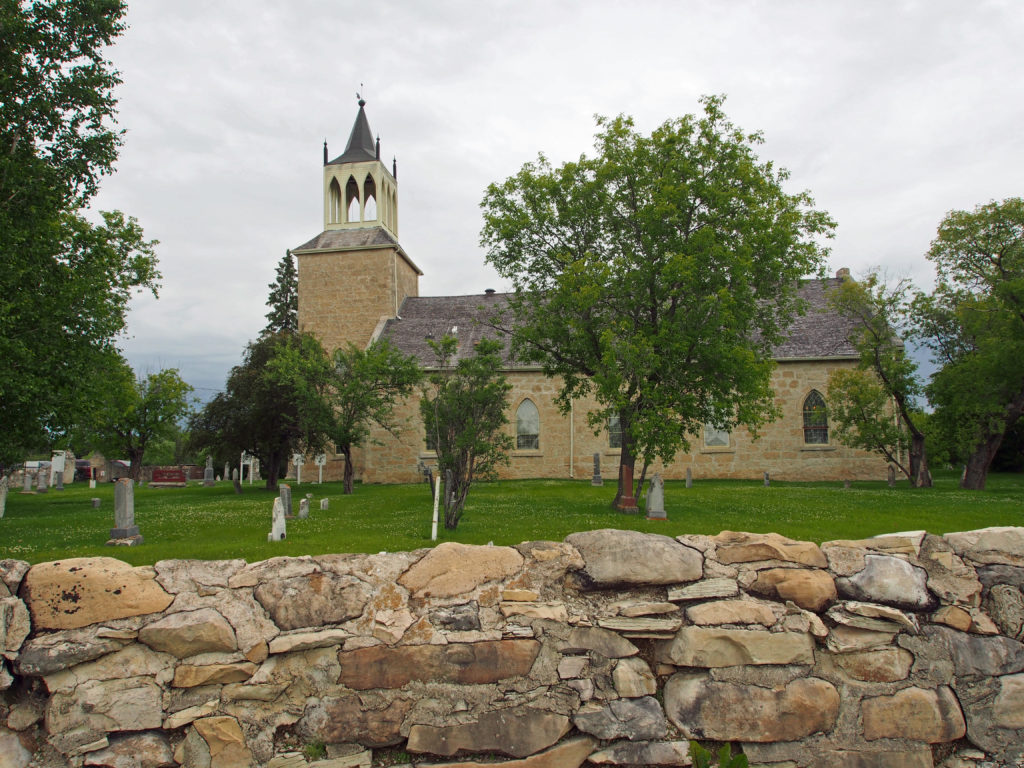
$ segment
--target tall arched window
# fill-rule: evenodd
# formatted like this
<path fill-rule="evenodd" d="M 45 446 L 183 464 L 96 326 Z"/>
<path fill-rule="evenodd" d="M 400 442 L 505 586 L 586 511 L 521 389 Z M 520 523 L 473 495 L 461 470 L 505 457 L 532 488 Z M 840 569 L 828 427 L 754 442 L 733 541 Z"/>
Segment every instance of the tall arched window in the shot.
<path fill-rule="evenodd" d="M 359 222 L 361 219 L 361 203 L 359 186 L 354 177 L 350 176 L 345 188 L 346 222 Z"/>
<path fill-rule="evenodd" d="M 330 223 L 338 223 L 341 221 L 342 197 L 341 188 L 337 178 L 333 178 L 329 187 L 329 219 Z"/>
<path fill-rule="evenodd" d="M 539 412 L 535 404 L 530 399 L 525 399 L 518 408 L 516 414 L 516 449 L 539 449 Z"/>
<path fill-rule="evenodd" d="M 363 221 L 372 221 L 377 219 L 376 185 L 371 175 L 367 175 L 363 187 L 364 192 L 363 197 Z"/>
<path fill-rule="evenodd" d="M 816 390 L 812 390 L 804 400 L 803 409 L 803 421 L 804 443 L 814 445 L 828 445 L 828 424 L 826 407 L 824 397 Z"/>

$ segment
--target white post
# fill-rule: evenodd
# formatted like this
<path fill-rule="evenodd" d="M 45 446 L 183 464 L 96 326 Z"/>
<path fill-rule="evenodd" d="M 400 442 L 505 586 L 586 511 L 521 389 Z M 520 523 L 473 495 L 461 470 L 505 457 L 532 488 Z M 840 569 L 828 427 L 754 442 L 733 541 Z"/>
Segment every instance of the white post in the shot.
<path fill-rule="evenodd" d="M 432 527 L 431 540 L 435 542 L 437 538 L 438 518 L 438 509 L 440 497 L 440 489 L 441 479 L 439 475 L 435 480 L 435 486 L 433 510 Z"/>

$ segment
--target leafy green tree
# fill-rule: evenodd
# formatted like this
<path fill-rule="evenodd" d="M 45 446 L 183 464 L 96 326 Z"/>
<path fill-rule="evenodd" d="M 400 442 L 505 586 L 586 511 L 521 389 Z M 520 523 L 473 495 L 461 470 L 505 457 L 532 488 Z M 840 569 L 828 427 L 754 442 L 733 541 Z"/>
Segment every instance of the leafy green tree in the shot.
<path fill-rule="evenodd" d="M 929 296 L 918 295 L 914 307 L 924 343 L 932 350 L 940 366 L 926 390 L 942 430 L 967 457 L 961 488 L 983 489 L 990 466 L 1006 435 L 1024 412 L 1024 199 L 1012 198 L 979 206 L 973 211 L 951 211 L 943 219 L 927 256 L 937 269 L 936 287 Z"/>
<path fill-rule="evenodd" d="M 352 450 L 369 439 L 371 425 L 377 425 L 396 437 L 400 434 L 400 424 L 393 411 L 399 400 L 410 396 L 424 376 L 416 358 L 405 355 L 386 341 L 379 341 L 362 350 L 352 345 L 335 351 L 329 393 L 333 414 L 330 436 L 338 451 L 345 456 L 344 493 L 353 493 L 353 473 Z"/>
<path fill-rule="evenodd" d="M 108 458 L 126 458 L 131 462 L 130 475 L 136 482 L 141 479 L 146 451 L 154 441 L 171 436 L 190 412 L 192 387 L 182 380 L 177 369 L 167 369 L 137 377 L 123 359 L 119 360 L 105 370 L 107 396 L 93 404 L 86 427 L 91 435 L 90 444 Z"/>
<path fill-rule="evenodd" d="M 271 309 L 266 315 L 268 322 L 262 333 L 276 333 L 281 331 L 298 332 L 298 277 L 294 258 L 288 249 L 276 268 L 276 278 L 274 282 L 269 284 L 270 292 L 266 303 Z"/>
<path fill-rule="evenodd" d="M 419 405 L 427 433 L 437 452 L 439 473 L 446 478 L 451 474 L 444 491 L 445 528 L 455 530 L 462 515 L 467 495 L 474 480 L 494 479 L 499 465 L 508 463 L 512 440 L 504 429 L 508 422 L 506 413 L 511 385 L 501 372 L 503 343 L 492 339 L 483 339 L 476 344 L 472 355 L 459 357 L 458 340 L 450 335 L 438 341 L 430 341 L 438 362 L 436 371 L 430 377 Z"/>
<path fill-rule="evenodd" d="M 112 170 L 122 135 L 112 127 L 116 104 L 112 89 L 121 82 L 103 52 L 124 29 L 124 4 L 118 0 L 40 0 L 31 3 L 2 0 L 0 8 L 0 194 L 0 352 L 5 374 L 0 379 L 0 413 L 4 413 L 4 427 L 0 432 L 0 464 L 8 465 L 20 459 L 27 449 L 43 447 L 68 430 L 85 405 L 80 384 L 102 362 L 125 325 L 128 300 L 135 289 L 155 290 L 158 275 L 152 241 L 147 242 L 135 220 L 116 212 L 103 214 L 102 224 L 88 221 L 79 214 L 96 192 L 100 179 Z"/>
<path fill-rule="evenodd" d="M 910 285 L 902 280 L 889 289 L 877 273 L 869 273 L 863 281 L 845 280 L 829 297 L 834 309 L 854 322 L 851 341 L 861 356 L 856 370 L 837 369 L 829 376 L 828 391 L 829 413 L 833 421 L 836 436 L 843 444 L 879 453 L 903 472 L 915 487 L 931 486 L 924 433 L 920 427 L 921 415 L 915 400 L 923 394 L 923 388 L 917 374 L 917 365 L 907 353 L 902 337 L 909 311 L 907 295 Z M 907 460 L 903 460 L 903 447 L 908 447 Z"/>
<path fill-rule="evenodd" d="M 216 460 L 236 461 L 243 450 L 257 457 L 266 476 L 266 488 L 274 491 L 287 468 L 289 459 L 296 451 L 318 452 L 326 443 L 329 412 L 322 396 L 326 386 L 327 359 L 320 342 L 312 335 L 281 332 L 263 335 L 247 346 L 242 363 L 231 370 L 224 391 L 216 395 L 190 422 L 193 449 L 211 450 Z M 282 376 L 280 363 L 274 362 L 280 357 L 299 361 L 304 369 L 303 375 Z"/>
<path fill-rule="evenodd" d="M 595 155 L 553 168 L 542 155 L 503 183 L 490 185 L 482 202 L 487 261 L 515 287 L 508 322 L 515 356 L 541 365 L 546 375 L 560 377 L 559 406 L 566 412 L 575 399 L 592 394 L 601 406 L 588 416 L 596 432 L 617 414 L 622 432 L 619 483 L 614 506 L 623 494 L 623 470 L 633 470 L 636 459 L 670 461 L 708 422 L 725 429 L 741 423 L 753 431 L 778 414 L 769 378 L 773 367 L 772 353 L 799 307 L 796 294 L 799 278 L 822 268 L 825 252 L 818 240 L 832 235 L 833 223 L 805 193 L 789 194 L 783 188 L 789 174 L 756 157 L 759 133 L 744 133 L 724 116 L 721 97 L 704 97 L 702 115 L 669 120 L 646 136 L 636 131 L 630 117 L 599 118 Z"/>

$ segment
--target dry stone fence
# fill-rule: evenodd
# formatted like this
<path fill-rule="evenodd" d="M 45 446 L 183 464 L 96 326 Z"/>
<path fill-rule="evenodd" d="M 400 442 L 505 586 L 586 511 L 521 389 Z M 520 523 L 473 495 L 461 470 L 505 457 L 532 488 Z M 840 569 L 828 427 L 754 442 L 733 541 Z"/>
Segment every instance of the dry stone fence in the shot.
<path fill-rule="evenodd" d="M 937 536 L 915 532 L 819 545 L 766 534 L 667 537 L 612 529 L 577 533 L 560 542 L 528 542 L 512 548 L 450 543 L 409 553 L 278 558 L 263 562 L 174 560 L 136 568 L 107 557 L 36 564 L 0 561 L 0 767 L 44 766 L 337 768 L 377 764 L 542 767 L 688 765 L 687 739 L 733 742 L 756 767 L 987 768 L 1024 765 L 1024 528 L 998 528 Z"/>

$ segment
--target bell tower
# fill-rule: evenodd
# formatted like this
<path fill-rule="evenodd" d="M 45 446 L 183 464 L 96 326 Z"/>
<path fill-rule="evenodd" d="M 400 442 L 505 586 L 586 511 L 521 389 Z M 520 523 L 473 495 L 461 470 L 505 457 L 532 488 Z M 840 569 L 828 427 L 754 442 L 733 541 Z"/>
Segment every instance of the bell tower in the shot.
<path fill-rule="evenodd" d="M 398 243 L 397 163 L 389 171 L 380 158 L 380 140 L 373 137 L 365 111 L 366 101 L 359 97 L 359 108 L 344 153 L 330 161 L 326 140 L 323 147 L 323 232 L 292 251 L 298 266 L 298 313 L 300 330 L 315 333 L 329 353 L 351 342 L 362 349 L 377 336 L 386 321 L 396 317 L 405 298 L 418 295 L 418 278 L 422 273 Z"/>
<path fill-rule="evenodd" d="M 359 110 L 344 153 L 333 160 L 328 160 L 327 141 L 324 142 L 324 230 L 380 226 L 397 239 L 398 226 L 396 162 L 390 173 L 380 159 L 380 140 L 373 138 L 364 109 L 366 103 L 361 97 L 358 102 Z"/>

